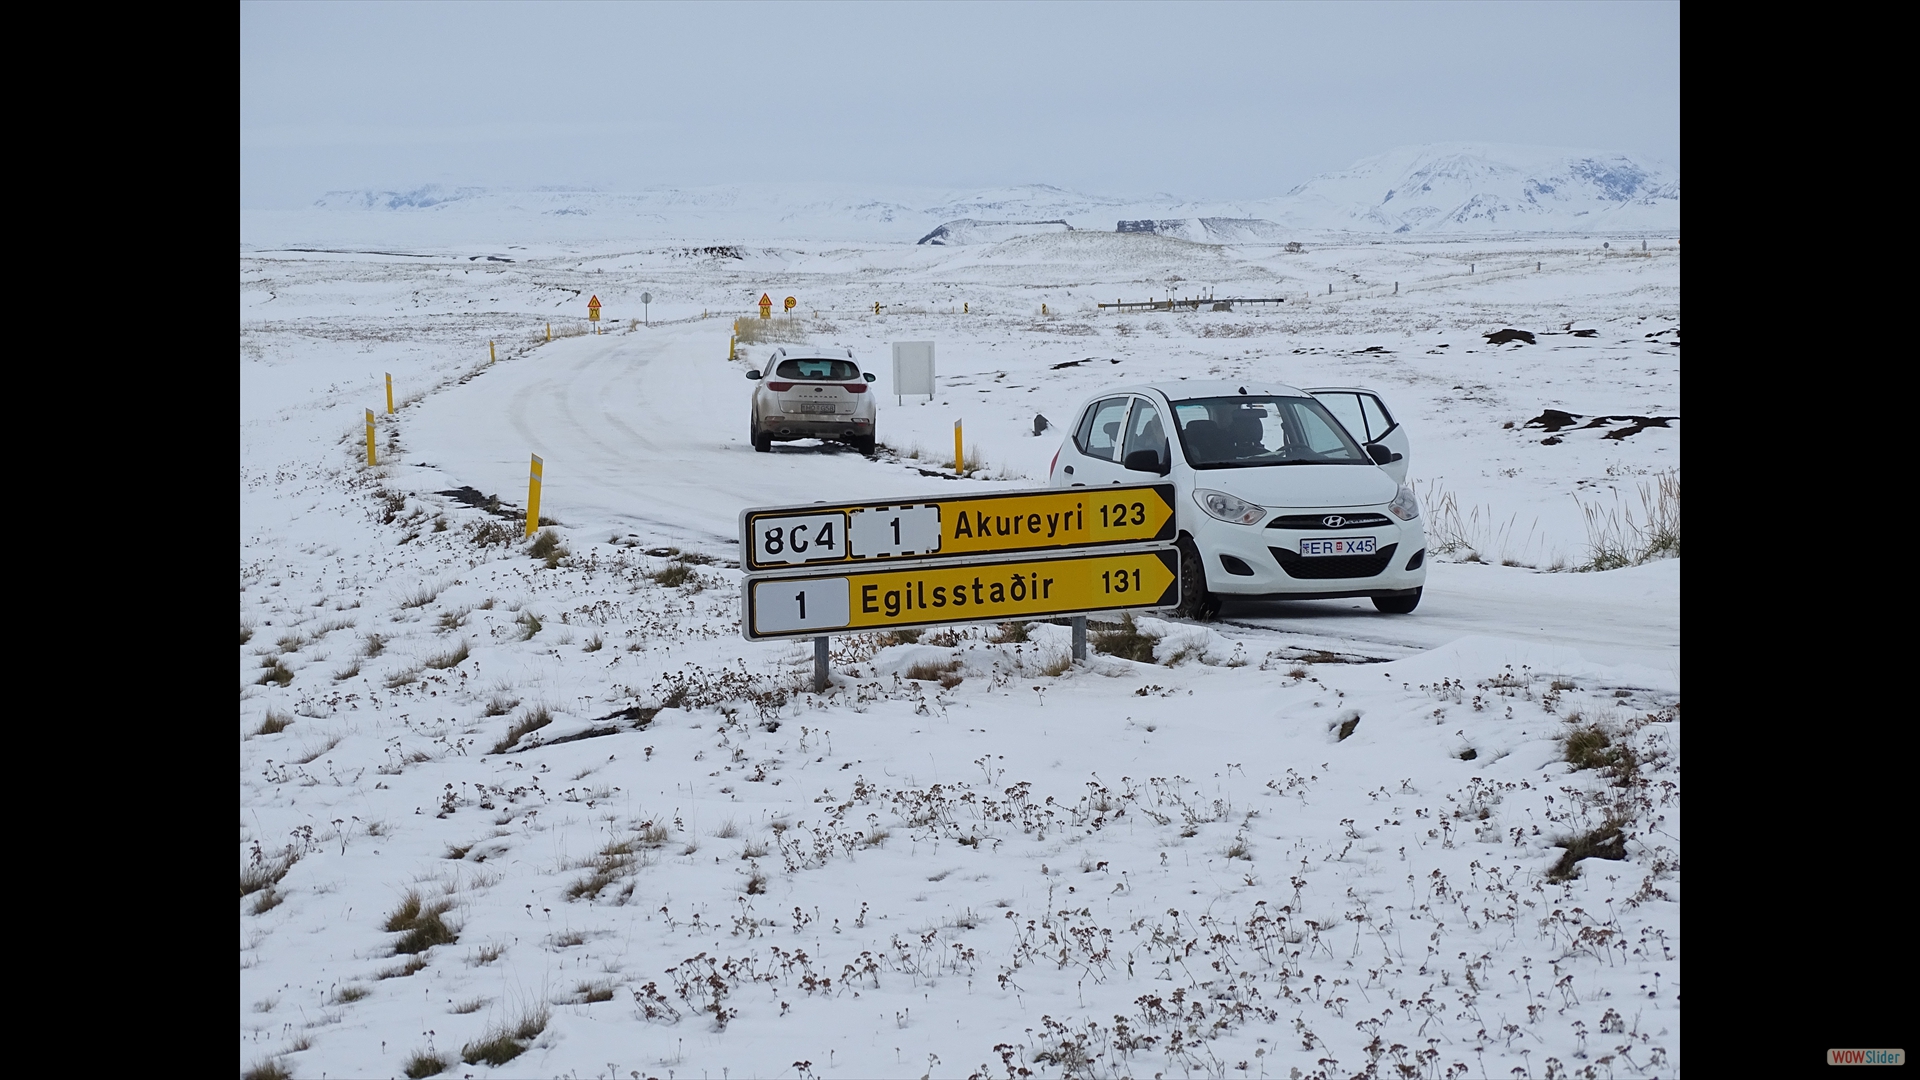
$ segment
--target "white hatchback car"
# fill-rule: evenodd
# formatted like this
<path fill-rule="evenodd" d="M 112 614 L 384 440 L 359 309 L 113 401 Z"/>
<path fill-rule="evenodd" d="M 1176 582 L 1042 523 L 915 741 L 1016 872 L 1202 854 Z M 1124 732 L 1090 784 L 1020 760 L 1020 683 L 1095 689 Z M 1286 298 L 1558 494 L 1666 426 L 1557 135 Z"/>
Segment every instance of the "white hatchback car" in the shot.
<path fill-rule="evenodd" d="M 1405 480 L 1410 457 L 1407 436 L 1375 392 L 1360 388 L 1299 389 L 1273 384 L 1179 382 L 1114 389 L 1087 401 L 1050 467 L 1049 486 L 1066 487 L 1152 482 L 1162 476 L 1176 486 L 1176 522 L 1182 555 L 1181 614 L 1202 619 L 1215 616 L 1223 599 L 1315 599 L 1368 597 L 1382 613 L 1413 612 L 1423 592 L 1426 550 L 1417 499 Z"/>
<path fill-rule="evenodd" d="M 875 395 L 868 390 L 876 375 L 862 372 L 850 349 L 844 347 L 784 346 L 771 351 L 764 370 L 748 370 L 746 378 L 756 381 L 751 404 L 751 441 L 756 452 L 769 452 L 772 442 L 812 438 L 847 443 L 869 457 L 875 452 Z"/>

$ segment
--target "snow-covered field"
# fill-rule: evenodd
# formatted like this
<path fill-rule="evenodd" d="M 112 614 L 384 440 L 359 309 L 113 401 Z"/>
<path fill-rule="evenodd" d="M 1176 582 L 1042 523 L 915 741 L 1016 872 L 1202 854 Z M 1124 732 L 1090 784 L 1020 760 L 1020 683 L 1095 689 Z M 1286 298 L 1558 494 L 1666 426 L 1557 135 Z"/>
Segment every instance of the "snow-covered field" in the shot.
<path fill-rule="evenodd" d="M 433 1057 L 471 1076 L 1672 1076 L 1679 1054 L 1679 559 L 1591 573 L 1590 521 L 1645 519 L 1642 496 L 1679 477 L 1679 420 L 1679 403 L 1678 242 L 1545 237 L 1224 247 L 1083 229 L 952 248 L 876 242 L 551 242 L 525 231 L 405 247 L 325 241 L 330 212 L 364 235 L 372 218 L 330 210 L 272 236 L 243 226 L 240 302 L 240 1058 L 300 1075 L 419 1075 Z M 1154 663 L 1101 654 L 1071 666 L 1065 627 L 963 627 L 906 640 L 835 638 L 835 687 L 813 695 L 808 647 L 741 640 L 735 518 L 745 505 L 1039 486 L 1066 421 L 1088 393 L 1129 382 L 1207 376 L 1377 388 L 1408 426 L 1435 559 L 1417 612 L 1382 617 L 1365 601 L 1228 605 L 1216 624 L 1142 618 Z M 753 454 L 745 434 L 751 348 L 727 361 L 729 329 L 762 292 L 800 302 L 791 333 L 846 344 L 880 375 L 879 461 L 810 443 Z M 941 392 L 931 401 L 890 395 L 889 341 L 936 341 Z M 562 547 L 532 558 L 519 534 L 530 453 L 545 459 L 542 504 Z M 1114 314 L 1096 303 L 1175 296 L 1285 297 L 1267 308 Z M 985 465 L 964 481 L 946 477 L 956 419 Z M 379 467 L 364 466 L 364 408 L 379 411 Z M 607 334 L 580 335 L 589 294 L 607 304 Z M 1553 434 L 1527 423 L 1551 408 L 1582 417 Z M 1576 836 L 1605 856 L 1555 869 Z M 1487 333 L 1530 330 L 1536 343 L 1488 344 Z M 387 372 L 400 410 L 383 415 Z"/>

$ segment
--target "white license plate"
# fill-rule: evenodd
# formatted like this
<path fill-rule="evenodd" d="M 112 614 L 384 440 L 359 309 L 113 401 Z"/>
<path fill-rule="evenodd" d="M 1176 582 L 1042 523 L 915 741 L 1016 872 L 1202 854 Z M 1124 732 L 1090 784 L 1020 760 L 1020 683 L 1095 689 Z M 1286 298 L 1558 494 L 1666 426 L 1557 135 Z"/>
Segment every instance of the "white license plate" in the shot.
<path fill-rule="evenodd" d="M 1327 539 L 1301 539 L 1300 544 L 1300 554 L 1307 557 L 1318 556 L 1357 555 L 1372 554 L 1376 553 L 1376 538 L 1370 536 Z"/>
<path fill-rule="evenodd" d="M 828 401 L 818 403 L 801 403 L 787 408 L 787 412 L 808 413 L 818 413 L 831 414 L 836 411 L 836 406 Z"/>

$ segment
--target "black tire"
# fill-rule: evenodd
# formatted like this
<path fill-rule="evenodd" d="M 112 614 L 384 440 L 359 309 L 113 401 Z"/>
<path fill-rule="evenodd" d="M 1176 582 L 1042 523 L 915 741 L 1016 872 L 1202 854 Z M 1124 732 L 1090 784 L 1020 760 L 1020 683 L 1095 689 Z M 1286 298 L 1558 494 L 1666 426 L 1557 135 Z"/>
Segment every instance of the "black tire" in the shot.
<path fill-rule="evenodd" d="M 759 428 L 758 420 L 754 419 L 750 425 L 750 438 L 755 451 L 761 453 L 770 452 L 772 441 L 770 436 L 762 433 Z"/>
<path fill-rule="evenodd" d="M 851 440 L 851 444 L 859 453 L 868 458 L 875 457 L 876 438 L 870 437 L 856 437 Z"/>
<path fill-rule="evenodd" d="M 1199 552 L 1190 539 L 1183 536 L 1177 543 L 1181 553 L 1181 602 L 1175 612 L 1180 616 L 1202 622 L 1214 620 L 1220 610 L 1221 599 L 1207 590 L 1204 567 Z"/>
<path fill-rule="evenodd" d="M 1402 615 L 1413 612 L 1420 601 L 1423 589 L 1417 588 L 1390 596 L 1371 598 L 1374 605 L 1381 613 Z"/>

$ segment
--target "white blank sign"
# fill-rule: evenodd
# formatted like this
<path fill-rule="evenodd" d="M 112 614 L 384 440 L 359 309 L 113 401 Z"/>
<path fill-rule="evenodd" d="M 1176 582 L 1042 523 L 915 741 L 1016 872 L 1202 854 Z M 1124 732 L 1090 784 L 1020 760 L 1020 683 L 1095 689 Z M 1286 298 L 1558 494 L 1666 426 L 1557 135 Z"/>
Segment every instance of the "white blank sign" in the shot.
<path fill-rule="evenodd" d="M 850 592 L 847 578 L 842 577 L 759 582 L 753 585 L 753 621 L 756 632 L 767 633 L 816 629 L 825 631 L 843 628 L 850 622 Z"/>
<path fill-rule="evenodd" d="M 893 360 L 893 387 L 897 396 L 926 394 L 931 400 L 935 393 L 934 342 L 896 342 L 892 344 Z"/>

